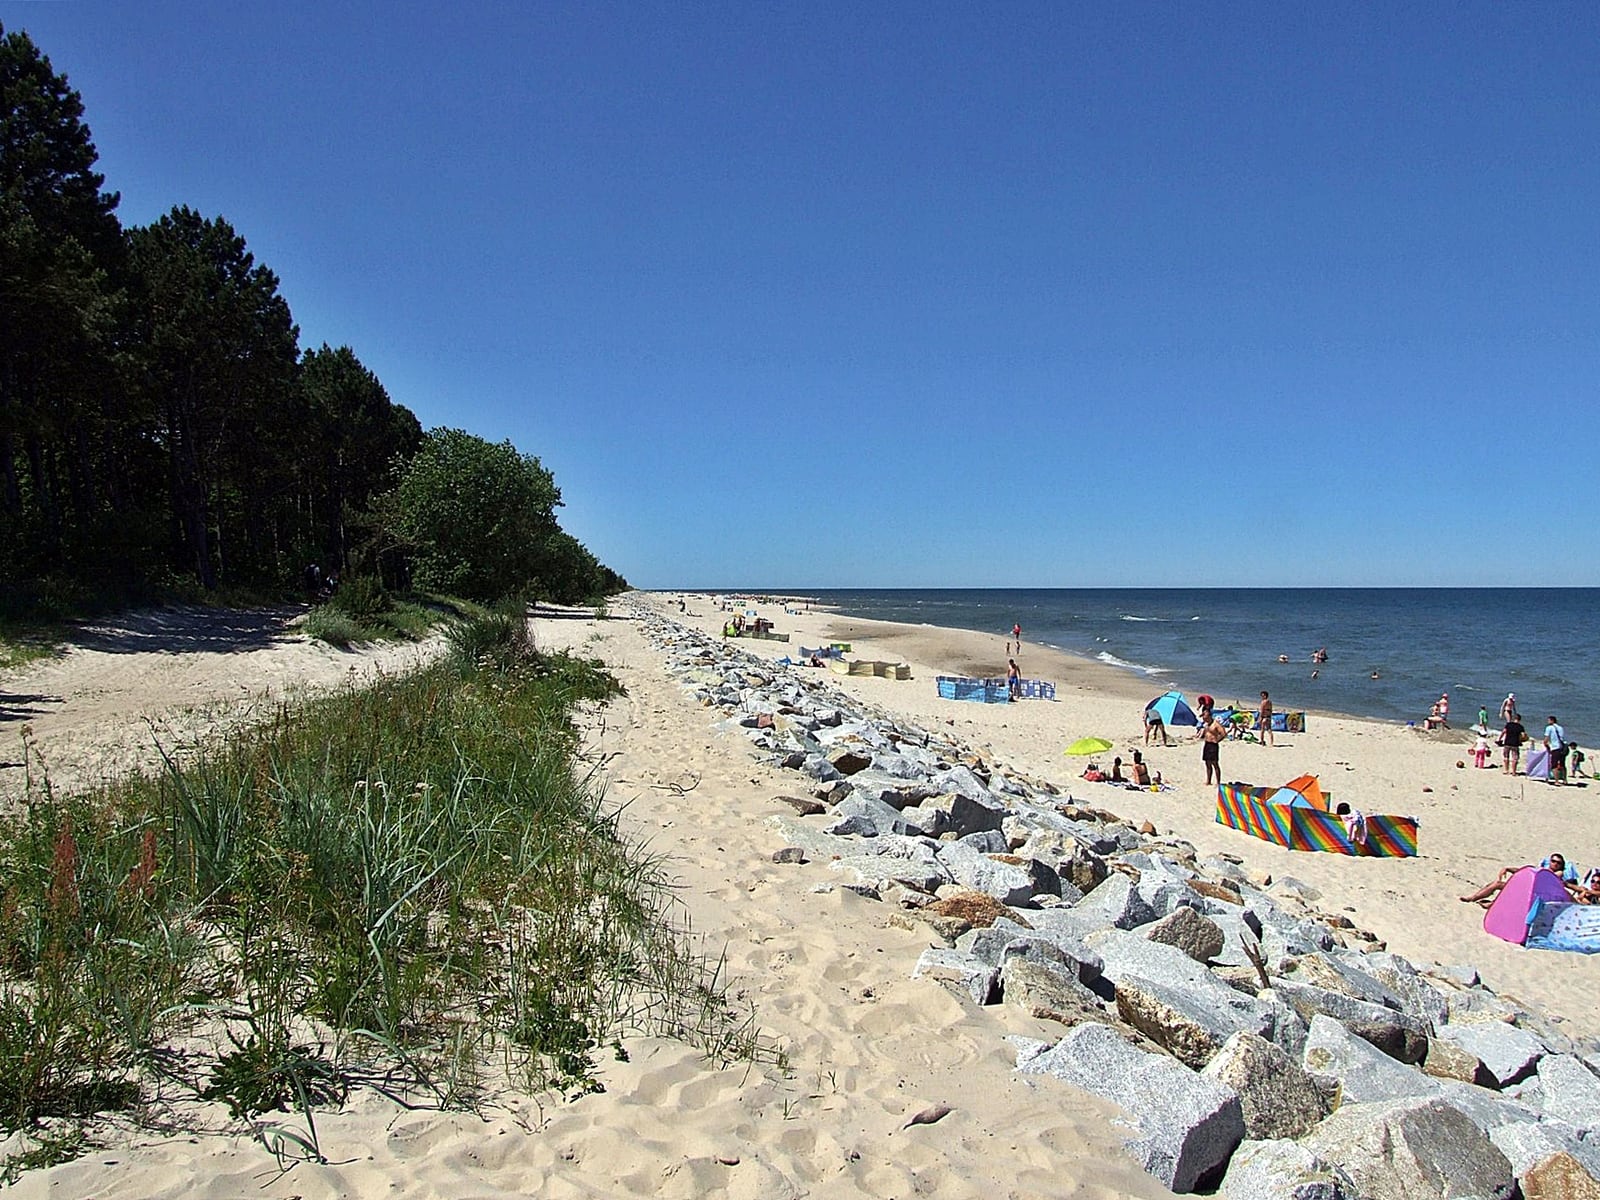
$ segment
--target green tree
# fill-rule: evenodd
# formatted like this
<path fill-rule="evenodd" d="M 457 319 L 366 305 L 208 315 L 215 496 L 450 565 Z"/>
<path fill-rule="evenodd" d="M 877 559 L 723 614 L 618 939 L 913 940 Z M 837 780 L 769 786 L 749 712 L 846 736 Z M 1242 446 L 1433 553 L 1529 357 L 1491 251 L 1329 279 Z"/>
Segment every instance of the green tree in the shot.
<path fill-rule="evenodd" d="M 310 542 L 306 553 L 318 562 L 337 564 L 341 570 L 350 568 L 354 526 L 366 526 L 365 514 L 376 497 L 395 488 L 405 463 L 415 454 L 423 438 L 420 424 L 410 409 L 394 404 L 376 376 L 365 367 L 349 347 L 330 348 L 326 345 L 305 353 L 300 374 L 313 436 L 304 461 L 303 503 Z"/>
<path fill-rule="evenodd" d="M 171 509 L 179 558 L 208 589 L 225 578 L 243 582 L 285 582 L 293 574 L 295 463 L 309 442 L 304 396 L 298 391 L 298 333 L 273 271 L 255 263 L 243 240 L 223 218 L 206 219 L 187 207 L 178 207 L 153 225 L 132 231 L 131 247 L 137 287 L 139 359 L 143 383 L 160 408 L 160 440 L 167 454 Z"/>
<path fill-rule="evenodd" d="M 122 262 L 123 236 L 114 212 L 119 197 L 103 190 L 104 177 L 93 169 L 98 158 L 79 97 L 25 33 L 0 31 L 0 565 L 5 575 L 71 566 L 95 527 L 109 525 L 116 488 L 107 486 L 103 468 L 123 417 L 114 351 L 119 296 L 110 278 Z"/>
<path fill-rule="evenodd" d="M 558 531 L 553 510 L 562 503 L 558 487 L 536 457 L 518 452 L 510 441 L 495 444 L 457 429 L 430 430 L 405 472 L 389 506 L 393 528 L 410 553 L 414 582 L 421 587 L 488 601 L 527 591 L 537 578 L 548 537 Z"/>

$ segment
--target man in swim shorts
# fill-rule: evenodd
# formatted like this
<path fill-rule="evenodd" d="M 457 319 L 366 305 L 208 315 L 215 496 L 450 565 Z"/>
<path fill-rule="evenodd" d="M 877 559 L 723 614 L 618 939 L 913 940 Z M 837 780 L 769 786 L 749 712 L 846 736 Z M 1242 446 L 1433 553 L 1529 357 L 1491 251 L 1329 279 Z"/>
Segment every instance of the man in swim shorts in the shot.
<path fill-rule="evenodd" d="M 1262 745 L 1274 746 L 1272 729 L 1273 707 L 1267 691 L 1262 690 L 1258 713 L 1258 719 Z"/>
<path fill-rule="evenodd" d="M 1218 786 L 1222 783 L 1219 759 L 1219 749 L 1221 741 L 1227 737 L 1226 728 L 1212 715 L 1208 714 L 1207 722 L 1201 729 L 1202 749 L 1202 759 L 1206 773 L 1205 783 L 1209 785 L 1214 781 Z"/>

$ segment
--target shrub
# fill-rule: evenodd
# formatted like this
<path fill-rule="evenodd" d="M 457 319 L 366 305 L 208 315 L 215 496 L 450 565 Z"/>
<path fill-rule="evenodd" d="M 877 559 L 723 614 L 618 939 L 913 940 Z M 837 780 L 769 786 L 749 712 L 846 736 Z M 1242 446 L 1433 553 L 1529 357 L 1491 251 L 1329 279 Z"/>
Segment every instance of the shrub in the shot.
<path fill-rule="evenodd" d="M 330 606 L 324 605 L 310 610 L 305 623 L 305 630 L 308 636 L 342 649 L 355 644 L 371 640 L 371 634 L 347 614 L 336 611 Z"/>

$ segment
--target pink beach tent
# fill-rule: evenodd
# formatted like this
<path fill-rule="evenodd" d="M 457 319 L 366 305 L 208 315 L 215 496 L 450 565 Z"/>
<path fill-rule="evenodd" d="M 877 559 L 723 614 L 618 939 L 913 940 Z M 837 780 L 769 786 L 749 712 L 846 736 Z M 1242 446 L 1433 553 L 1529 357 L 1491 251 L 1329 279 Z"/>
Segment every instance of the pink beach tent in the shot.
<path fill-rule="evenodd" d="M 1530 912 L 1536 902 L 1542 900 L 1567 901 L 1571 898 L 1558 877 L 1551 871 L 1527 865 L 1518 870 L 1504 886 L 1488 909 L 1483 922 L 1485 931 L 1509 943 L 1524 944 L 1527 937 Z"/>

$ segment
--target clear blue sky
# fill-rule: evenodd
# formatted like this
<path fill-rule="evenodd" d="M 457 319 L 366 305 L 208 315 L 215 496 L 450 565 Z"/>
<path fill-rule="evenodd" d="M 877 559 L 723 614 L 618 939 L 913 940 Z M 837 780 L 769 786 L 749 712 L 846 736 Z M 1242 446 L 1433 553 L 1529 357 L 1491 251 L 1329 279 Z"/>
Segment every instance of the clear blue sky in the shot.
<path fill-rule="evenodd" d="M 1600 3 L 1164 4 L 30 4 L 0 3 L 6 28 L 25 28 L 79 90 L 124 224 L 146 223 L 180 202 L 229 219 L 280 278 L 307 345 L 346 343 L 427 426 L 454 425 L 539 455 L 565 493 L 565 527 L 638 586 L 1000 586 L 1600 583 L 1595 492 L 1600 456 Z"/>

